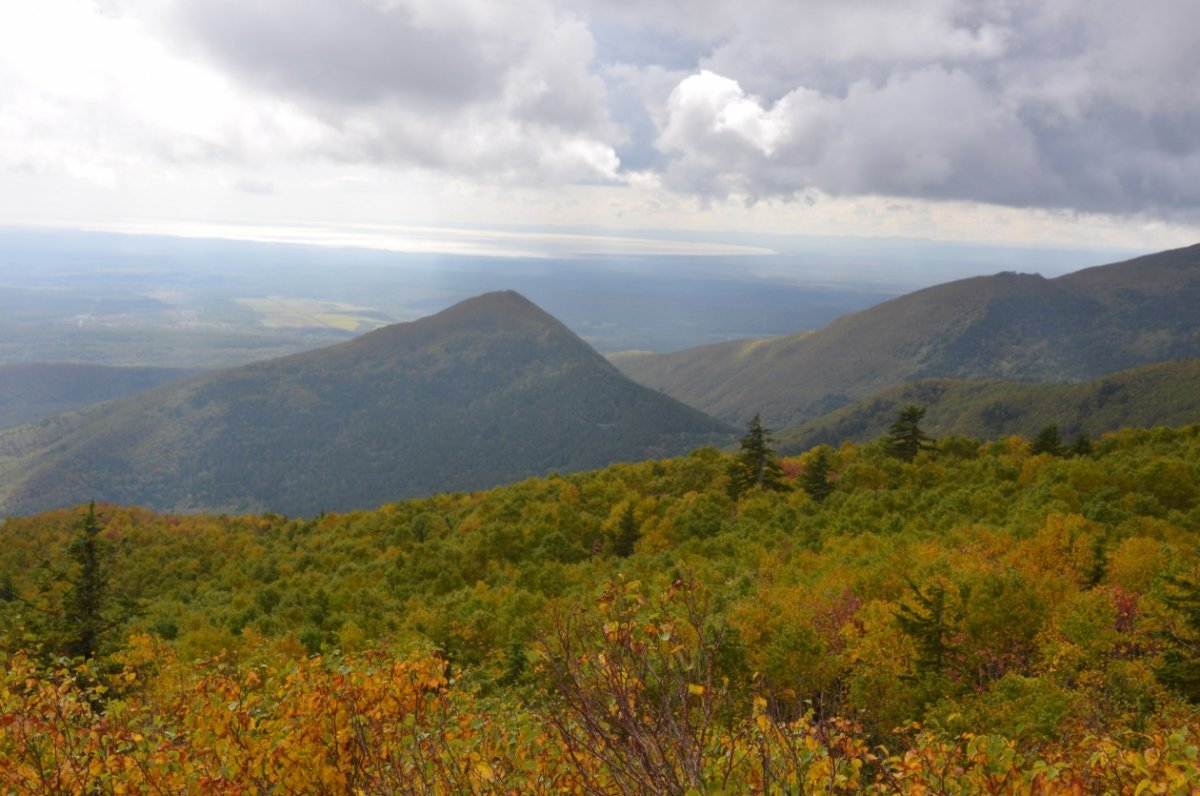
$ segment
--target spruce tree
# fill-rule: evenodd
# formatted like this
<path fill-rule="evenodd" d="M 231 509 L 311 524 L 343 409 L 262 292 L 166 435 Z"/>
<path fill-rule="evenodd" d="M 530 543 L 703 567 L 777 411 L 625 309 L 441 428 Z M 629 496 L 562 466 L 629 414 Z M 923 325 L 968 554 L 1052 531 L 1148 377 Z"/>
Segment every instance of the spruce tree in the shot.
<path fill-rule="evenodd" d="M 961 612 L 950 613 L 946 603 L 947 589 L 942 583 L 931 584 L 924 593 L 912 579 L 905 576 L 918 608 L 903 604 L 896 614 L 896 619 L 902 631 L 914 641 L 917 653 L 915 664 L 918 675 L 936 675 L 944 672 L 948 664 L 948 659 L 953 649 L 950 639 L 958 622 L 962 619 Z"/>
<path fill-rule="evenodd" d="M 1179 620 L 1161 633 L 1165 648 L 1162 657 L 1162 663 L 1155 673 L 1161 683 L 1177 691 L 1192 703 L 1200 703 L 1200 570 L 1185 576 L 1175 576 L 1167 579 L 1167 589 L 1162 601 L 1179 615 Z"/>
<path fill-rule="evenodd" d="M 886 443 L 886 448 L 889 454 L 906 462 L 912 462 L 921 450 L 933 449 L 932 439 L 925 434 L 919 425 L 926 412 L 924 408 L 913 405 L 908 405 L 900 410 L 896 419 L 890 426 Z"/>
<path fill-rule="evenodd" d="M 99 651 L 102 636 L 110 626 L 104 615 L 110 587 L 105 550 L 100 536 L 101 528 L 95 515 L 95 505 L 92 501 L 67 549 L 67 554 L 74 570 L 68 579 L 68 588 L 62 599 L 63 651 L 68 657 L 88 659 L 94 658 Z"/>
<path fill-rule="evenodd" d="M 635 545 L 640 537 L 640 528 L 635 517 L 633 501 L 629 501 L 620 519 L 613 545 L 614 554 L 623 558 L 628 557 L 633 554 Z"/>
<path fill-rule="evenodd" d="M 1031 454 L 1036 455 L 1045 453 L 1055 456 L 1062 456 L 1065 452 L 1057 425 L 1052 424 L 1042 428 L 1031 443 Z"/>
<path fill-rule="evenodd" d="M 111 633 L 138 612 L 137 600 L 114 591 L 111 574 L 115 551 L 102 535 L 103 529 L 93 501 L 80 517 L 74 533 L 63 550 L 67 565 L 61 569 L 45 561 L 38 571 L 38 597 L 24 602 L 30 607 L 29 629 L 40 642 L 47 654 L 87 660 L 95 659 L 105 653 Z"/>
<path fill-rule="evenodd" d="M 1093 452 L 1093 446 L 1089 437 L 1081 433 L 1076 436 L 1069 449 L 1071 456 L 1090 456 Z"/>
<path fill-rule="evenodd" d="M 833 490 L 833 486 L 829 479 L 829 473 L 831 468 L 828 447 L 823 445 L 814 449 L 810 454 L 801 478 L 801 485 L 805 492 L 817 502 L 823 502 Z"/>
<path fill-rule="evenodd" d="M 757 413 L 747 425 L 747 432 L 740 442 L 740 449 L 731 468 L 731 479 L 730 492 L 735 499 L 753 488 L 777 491 L 786 489 L 782 470 L 771 444 L 770 431 L 762 425 L 759 415 Z"/>

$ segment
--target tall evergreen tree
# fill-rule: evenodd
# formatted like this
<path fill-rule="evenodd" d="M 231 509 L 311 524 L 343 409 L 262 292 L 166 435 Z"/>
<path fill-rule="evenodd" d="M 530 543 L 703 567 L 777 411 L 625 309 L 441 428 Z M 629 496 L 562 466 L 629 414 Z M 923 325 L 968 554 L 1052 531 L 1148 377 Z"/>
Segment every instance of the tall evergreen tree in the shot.
<path fill-rule="evenodd" d="M 615 555 L 624 558 L 633 554 L 635 545 L 640 537 L 640 528 L 634 512 L 634 501 L 629 500 L 619 522 L 613 548 Z"/>
<path fill-rule="evenodd" d="M 30 609 L 27 628 L 38 640 L 47 654 L 90 660 L 102 656 L 109 635 L 137 612 L 137 600 L 115 592 L 112 582 L 113 547 L 102 537 L 103 529 L 92 502 L 80 517 L 74 533 L 64 548 L 67 566 L 61 569 L 45 561 L 38 572 L 38 597 L 21 601 Z"/>
<path fill-rule="evenodd" d="M 757 413 L 747 425 L 747 432 L 741 439 L 739 452 L 731 468 L 731 479 L 730 492 L 735 499 L 749 490 L 756 487 L 767 490 L 779 491 L 787 488 L 784 482 L 783 472 L 771 443 L 770 431 L 762 425 L 760 417 Z"/>
<path fill-rule="evenodd" d="M 829 479 L 829 474 L 831 467 L 828 447 L 823 445 L 814 449 L 810 454 L 801 478 L 801 486 L 816 502 L 823 502 L 832 491 L 833 486 Z"/>
<path fill-rule="evenodd" d="M 925 434 L 919 425 L 926 412 L 924 408 L 909 404 L 900 410 L 896 419 L 890 426 L 886 443 L 887 451 L 893 456 L 911 463 L 920 451 L 934 448 L 932 439 Z"/>
<path fill-rule="evenodd" d="M 1071 456 L 1090 456 L 1093 452 L 1093 446 L 1089 437 L 1082 433 L 1076 436 L 1069 449 Z"/>
<path fill-rule="evenodd" d="M 903 604 L 896 614 L 896 619 L 902 631 L 913 639 L 917 653 L 915 665 L 919 675 L 940 674 L 944 672 L 948 662 L 948 657 L 953 648 L 949 639 L 961 617 L 961 613 L 952 613 L 946 604 L 947 590 L 941 583 L 930 585 L 924 593 L 912 579 L 905 576 L 918 608 Z"/>
<path fill-rule="evenodd" d="M 62 602 L 62 618 L 64 626 L 63 650 L 68 657 L 94 658 L 99 651 L 101 639 L 109 624 L 104 615 L 110 589 L 108 568 L 103 542 L 100 538 L 101 528 L 95 515 L 95 505 L 91 502 L 66 552 L 74 570 L 69 577 L 69 585 Z"/>
<path fill-rule="evenodd" d="M 1179 620 L 1164 630 L 1162 636 L 1165 643 L 1161 665 L 1156 671 L 1156 675 L 1161 682 L 1177 691 L 1192 703 L 1200 703 L 1200 570 L 1187 576 L 1176 576 L 1168 579 L 1163 601 L 1179 615 Z"/>
<path fill-rule="evenodd" d="M 1035 455 L 1046 453 L 1055 456 L 1062 456 L 1066 452 L 1062 444 L 1060 433 L 1057 425 L 1053 424 L 1042 428 L 1031 443 L 1031 453 Z"/>

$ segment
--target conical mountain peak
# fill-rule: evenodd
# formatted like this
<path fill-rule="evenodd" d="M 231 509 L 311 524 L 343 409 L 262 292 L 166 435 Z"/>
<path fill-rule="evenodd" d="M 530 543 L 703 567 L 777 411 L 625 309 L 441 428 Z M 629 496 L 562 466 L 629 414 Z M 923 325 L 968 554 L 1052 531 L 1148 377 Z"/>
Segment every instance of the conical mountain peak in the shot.
<path fill-rule="evenodd" d="M 97 499 L 177 510 L 276 511 L 291 514 L 373 507 L 386 501 L 436 492 L 486 487 L 549 472 L 590 469 L 614 462 L 683 453 L 701 445 L 731 440 L 730 428 L 668 397 L 633 383 L 566 327 L 519 294 L 507 290 L 470 299 L 422 320 L 385 327 L 341 345 L 210 374 L 109 404 L 78 422 L 10 488 L 0 482 L 0 493 L 11 496 L 0 511 L 23 512 Z"/>
<path fill-rule="evenodd" d="M 585 355 L 600 358 L 587 344 L 554 317 L 515 291 L 497 291 L 464 300 L 434 314 L 414 321 L 383 327 L 346 344 L 347 348 L 364 352 L 374 350 L 391 354 L 424 346 L 444 344 L 452 338 L 458 338 L 457 345 L 465 345 L 462 338 L 477 335 L 483 345 L 486 338 L 498 339 L 507 336 L 518 336 L 547 343 L 552 340 L 565 349 L 571 349 L 575 356 Z"/>
<path fill-rule="evenodd" d="M 490 324 L 501 322 L 538 322 L 559 325 L 558 321 L 535 304 L 516 291 L 507 290 L 491 292 L 461 301 L 435 314 L 414 322 L 423 325 L 443 325 L 448 323 L 468 325 L 479 322 Z"/>

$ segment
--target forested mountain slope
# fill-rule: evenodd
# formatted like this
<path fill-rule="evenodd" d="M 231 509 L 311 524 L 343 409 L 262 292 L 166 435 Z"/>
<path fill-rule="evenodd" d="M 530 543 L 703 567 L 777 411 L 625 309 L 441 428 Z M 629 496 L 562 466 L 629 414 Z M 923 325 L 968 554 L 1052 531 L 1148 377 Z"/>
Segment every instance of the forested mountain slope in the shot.
<path fill-rule="evenodd" d="M 134 367 L 113 367 L 78 363 L 0 363 L 0 429 L 42 420 L 106 401 L 134 394 L 149 389 L 165 382 L 197 373 L 197 369 Z"/>
<path fill-rule="evenodd" d="M 549 472 L 593 468 L 617 461 L 677 454 L 706 443 L 730 441 L 730 428 L 672 399 L 632 383 L 568 329 L 522 297 L 512 292 L 487 294 L 421 320 L 382 328 L 345 344 L 187 379 L 34 429 L 16 429 L 0 437 L 0 513 L 24 513 L 94 498 L 165 509 L 230 511 L 269 510 L 293 514 L 372 507 L 386 501 L 440 491 L 479 488 Z"/>
<path fill-rule="evenodd" d="M 782 450 L 803 450 L 818 444 L 838 445 L 846 441 L 866 441 L 884 436 L 902 406 L 917 405 L 927 410 L 922 425 L 935 436 L 955 435 L 986 439 L 1013 434 L 1032 436 L 1045 427 L 1055 424 L 1065 443 L 1080 434 L 1091 437 L 1130 426 L 1181 425 L 1200 422 L 1200 358 L 1145 366 L 1074 384 L 1041 384 L 995 380 L 973 381 L 939 378 L 906 382 L 850 404 L 804 424 L 780 430 L 775 436 Z"/>
<path fill-rule="evenodd" d="M 784 459 L 781 487 L 729 494 L 731 455 L 708 448 L 684 457 L 527 481 L 474 494 L 446 494 L 305 520 L 263 516 L 165 515 L 109 504 L 55 511 L 0 523 L 0 790 L 16 792 L 235 792 L 284 790 L 297 793 L 686 793 L 680 782 L 730 793 L 936 793 L 985 794 L 1194 792 L 1200 785 L 1200 616 L 1200 425 L 1181 428 L 1128 429 L 1104 436 L 1087 456 L 1034 455 L 1022 437 L 944 446 L 905 463 L 874 443 Z M 79 631 L 62 610 L 79 592 L 81 538 L 93 538 L 101 552 L 100 649 L 87 667 L 65 663 L 58 653 Z M 829 488 L 818 501 L 805 487 L 820 455 L 828 465 Z"/>
<path fill-rule="evenodd" d="M 615 354 L 610 360 L 634 379 L 730 422 L 741 422 L 758 412 L 775 428 L 799 423 L 901 382 L 933 377 L 1058 382 L 1084 380 L 1149 363 L 1200 356 L 1200 244 L 1049 279 L 1033 274 L 1006 273 L 957 281 L 918 291 L 839 319 L 817 331 L 761 340 L 736 341 L 666 354 Z"/>

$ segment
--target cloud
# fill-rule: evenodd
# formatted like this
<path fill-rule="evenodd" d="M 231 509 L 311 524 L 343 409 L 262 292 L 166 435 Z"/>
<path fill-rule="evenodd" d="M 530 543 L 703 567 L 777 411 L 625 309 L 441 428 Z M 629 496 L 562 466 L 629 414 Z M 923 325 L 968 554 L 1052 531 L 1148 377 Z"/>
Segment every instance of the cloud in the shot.
<path fill-rule="evenodd" d="M 86 183 L 120 188 L 123 180 L 136 179 L 139 171 L 195 163 L 257 161 L 275 153 L 287 156 L 313 146 L 328 134 L 321 124 L 283 102 L 249 98 L 227 79 L 200 65 L 179 57 L 147 31 L 144 21 L 128 15 L 100 13 L 81 0 L 46 0 L 21 6 L 19 13 L 6 15 L 0 33 L 0 168 L 28 173 L 65 174 Z"/>
<path fill-rule="evenodd" d="M 681 82 L 669 99 L 669 120 L 659 139 L 659 147 L 675 157 L 666 171 L 667 183 L 683 190 L 717 195 L 742 194 L 755 198 L 815 188 L 832 195 L 878 194 L 952 199 L 969 194 L 974 199 L 1008 204 L 1027 188 L 1022 181 L 1037 170 L 1032 142 L 1013 113 L 992 104 L 992 97 L 966 73 L 931 67 L 902 75 L 877 88 L 865 82 L 853 84 L 842 98 L 803 88 L 795 90 L 768 107 L 759 98 L 746 94 L 736 82 L 707 71 Z"/>
<path fill-rule="evenodd" d="M 620 163 L 612 147 L 618 133 L 606 112 L 604 83 L 589 71 L 595 44 L 583 21 L 540 0 L 515 0 L 502 6 L 480 0 L 295 0 L 178 0 L 160 21 L 183 47 L 207 59 L 240 84 L 291 102 L 332 131 L 320 153 L 340 160 L 426 168 L 478 176 L 539 182 L 612 179 Z"/>
<path fill-rule="evenodd" d="M 881 79 L 904 65 L 969 62 L 995 58 L 1005 51 L 1009 37 L 1004 10 L 1013 3 L 965 2 L 961 0 L 910 0 L 901 4 L 890 0 L 747 0 L 736 4 L 721 0 L 695 0 L 682 15 L 675 0 L 576 0 L 589 18 L 619 29 L 621 37 L 652 37 L 651 30 L 669 42 L 691 41 L 696 66 L 734 78 L 749 91 L 774 100 L 796 87 L 798 82 L 823 91 L 836 92 L 863 78 Z M 650 48 L 642 47 L 641 52 L 653 63 Z M 612 50 L 602 40 L 600 52 Z"/>
<path fill-rule="evenodd" d="M 290 168 L 315 161 L 469 176 L 474 179 L 546 185 L 613 180 L 620 165 L 614 147 L 621 135 L 607 114 L 604 82 L 590 71 L 594 42 L 584 22 L 542 0 L 517 0 L 502 7 L 477 0 L 336 0 L 108 0 L 103 6 L 84 0 L 47 0 L 4 14 L 0 30 L 0 169 L 53 172 L 116 188 L 142 170 L 212 165 Z"/>
<path fill-rule="evenodd" d="M 169 19 L 181 41 L 199 48 L 244 81 L 274 93 L 327 102 L 337 106 L 372 104 L 391 97 L 433 105 L 455 105 L 497 94 L 503 83 L 503 71 L 495 69 L 483 40 L 468 46 L 472 34 L 489 35 L 468 19 L 456 28 L 448 28 L 435 19 L 424 19 L 417 4 L 384 5 L 367 2 L 331 2 L 327 0 L 263 0 L 251 4 L 235 0 L 206 0 L 177 3 Z"/>
<path fill-rule="evenodd" d="M 726 38 L 717 39 L 695 72 L 678 82 L 664 102 L 666 115 L 656 145 L 669 162 L 660 166 L 667 186 L 708 196 L 784 197 L 816 192 L 841 196 L 876 195 L 1120 213 L 1195 214 L 1200 207 L 1200 120 L 1200 51 L 1193 45 L 1200 9 L 1186 0 L 1149 0 L 1134 7 L 1116 0 L 994 3 L 936 0 L 900 4 L 877 0 L 799 3 L 758 0 Z M 659 24 L 647 9 L 646 24 Z"/>
<path fill-rule="evenodd" d="M 608 186 L 634 197 L 651 185 L 654 205 L 682 215 L 729 198 L 763 206 L 766 200 L 883 198 L 1135 215 L 1187 222 L 1200 218 L 1200 51 L 1194 44 L 1200 10 L 1193 0 L 802 0 L 693 0 L 682 14 L 677 0 L 43 0 L 8 4 L 0 14 L 0 171 L 33 183 L 39 175 L 132 196 L 150 179 L 163 191 L 230 197 L 255 183 L 273 186 L 276 194 L 254 196 L 257 208 L 284 201 L 312 178 L 355 174 L 415 207 L 428 203 L 400 192 L 429 193 L 456 182 L 498 187 L 496 195 L 513 196 L 521 186 L 557 208 L 568 187 Z"/>
<path fill-rule="evenodd" d="M 253 195 L 268 196 L 275 193 L 275 186 L 271 183 L 267 181 L 246 177 L 241 177 L 234 182 L 232 187 L 236 190 L 243 193 Z"/>

